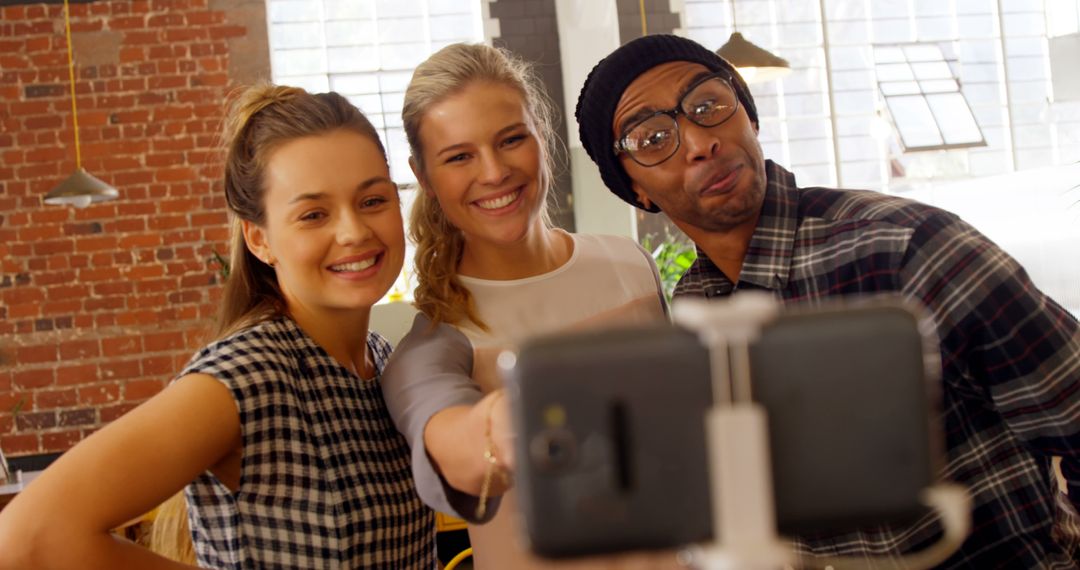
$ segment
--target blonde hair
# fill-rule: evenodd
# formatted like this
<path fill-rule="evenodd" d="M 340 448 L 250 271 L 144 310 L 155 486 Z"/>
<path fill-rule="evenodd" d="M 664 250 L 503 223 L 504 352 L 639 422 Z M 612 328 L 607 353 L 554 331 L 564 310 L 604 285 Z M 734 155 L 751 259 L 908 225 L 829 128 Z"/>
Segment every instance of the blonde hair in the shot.
<path fill-rule="evenodd" d="M 158 507 L 150 531 L 148 548 L 154 552 L 173 561 L 195 565 L 197 560 L 190 534 L 187 517 L 187 505 L 184 495 L 184 491 L 180 491 Z"/>
<path fill-rule="evenodd" d="M 405 92 L 402 116 L 404 128 L 419 179 L 424 177 L 425 167 L 419 131 L 424 115 L 431 106 L 461 91 L 470 83 L 484 81 L 506 85 L 516 90 L 524 101 L 530 126 L 540 141 L 542 154 L 540 180 L 542 195 L 548 197 L 557 159 L 562 155 L 554 128 L 554 108 L 534 75 L 530 65 L 505 50 L 480 44 L 452 44 L 438 51 L 417 67 Z M 464 247 L 464 235 L 446 217 L 434 196 L 424 191 L 419 191 L 411 211 L 409 237 L 416 245 L 415 261 L 418 284 L 414 292 L 415 306 L 434 323 L 447 322 L 453 323 L 469 319 L 485 330 L 487 326 L 479 319 L 473 299 L 456 274 Z M 546 198 L 540 211 L 544 226 L 551 227 Z"/>
<path fill-rule="evenodd" d="M 368 119 L 344 97 L 336 93 L 309 94 L 301 88 L 263 84 L 247 88 L 235 101 L 226 120 L 225 136 L 227 152 L 224 176 L 226 201 L 231 214 L 231 225 L 229 275 L 226 279 L 214 337 L 219 338 L 263 320 L 284 313 L 285 307 L 274 270 L 249 251 L 244 240 L 241 221 L 247 221 L 261 226 L 265 223 L 264 176 L 267 160 L 272 151 L 291 140 L 323 134 L 340 129 L 351 130 L 374 141 L 385 162 L 386 153 L 375 129 Z"/>

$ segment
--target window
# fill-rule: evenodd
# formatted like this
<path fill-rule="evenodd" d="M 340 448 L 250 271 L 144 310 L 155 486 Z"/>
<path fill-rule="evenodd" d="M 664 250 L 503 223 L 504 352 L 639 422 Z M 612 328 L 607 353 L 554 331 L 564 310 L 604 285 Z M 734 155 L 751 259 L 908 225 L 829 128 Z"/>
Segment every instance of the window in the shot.
<path fill-rule="evenodd" d="M 731 13 L 746 39 L 790 61 L 793 73 L 778 81 L 750 85 L 758 104 L 762 145 L 767 155 L 792 168 L 803 185 L 832 185 L 902 191 L 919 182 L 919 176 L 983 176 L 1080 161 L 1080 103 L 1053 100 L 1053 87 L 1058 78 L 1051 75 L 1048 38 L 1080 32 L 1080 4 L 1075 0 L 1047 0 L 1023 2 L 913 0 L 884 2 L 868 0 L 824 0 L 805 2 L 786 0 L 682 0 L 682 33 L 711 49 L 718 49 L 733 32 Z M 908 149 L 982 140 L 985 144 L 936 152 L 896 154 L 887 115 L 893 115 Z M 917 43 L 944 54 L 933 61 L 910 60 L 903 46 Z M 890 73 L 903 74 L 902 66 L 911 74 L 908 84 L 887 85 Z M 879 61 L 883 47 L 898 48 L 897 61 Z M 906 166 L 907 178 L 895 177 L 905 169 L 891 166 Z"/>
<path fill-rule="evenodd" d="M 906 151 L 931 150 L 985 146 L 986 142 L 955 77 L 939 46 L 932 44 L 915 44 L 874 46 L 875 65 L 878 85 Z"/>
<path fill-rule="evenodd" d="M 400 114 L 404 92 L 416 65 L 440 48 L 455 42 L 479 42 L 484 40 L 479 3 L 456 0 L 268 0 L 269 35 L 273 79 L 275 83 L 299 86 L 314 92 L 336 91 L 347 97 L 364 112 L 380 131 L 388 152 L 392 176 L 400 185 L 416 183 L 407 163 L 409 152 L 402 127 Z"/>

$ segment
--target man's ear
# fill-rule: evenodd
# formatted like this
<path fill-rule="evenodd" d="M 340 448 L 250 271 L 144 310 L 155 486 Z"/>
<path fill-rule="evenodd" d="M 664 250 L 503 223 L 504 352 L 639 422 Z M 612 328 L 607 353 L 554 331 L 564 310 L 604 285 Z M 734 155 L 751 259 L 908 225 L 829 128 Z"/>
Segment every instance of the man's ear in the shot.
<path fill-rule="evenodd" d="M 273 266 L 276 261 L 271 254 L 265 230 L 256 224 L 246 220 L 241 220 L 243 236 L 247 247 L 251 253 L 268 265 Z"/>
<path fill-rule="evenodd" d="M 427 194 L 431 194 L 430 188 L 420 166 L 413 156 L 409 156 L 408 163 L 421 190 Z"/>
<path fill-rule="evenodd" d="M 653 205 L 645 193 L 641 188 L 636 182 L 632 182 L 631 187 L 637 198 L 638 202 L 642 204 L 646 209 L 651 209 Z"/>

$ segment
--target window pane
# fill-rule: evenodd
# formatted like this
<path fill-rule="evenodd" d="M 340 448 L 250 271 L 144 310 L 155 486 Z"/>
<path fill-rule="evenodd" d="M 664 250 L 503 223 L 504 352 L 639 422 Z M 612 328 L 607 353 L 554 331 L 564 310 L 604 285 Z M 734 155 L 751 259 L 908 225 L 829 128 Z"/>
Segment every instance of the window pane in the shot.
<path fill-rule="evenodd" d="M 911 65 L 917 79 L 940 79 L 952 77 L 952 73 L 948 65 L 943 61 L 935 62 L 913 63 Z"/>
<path fill-rule="evenodd" d="M 879 63 L 889 63 L 902 62 L 906 61 L 906 57 L 901 49 L 897 47 L 875 47 L 874 52 L 875 62 Z"/>
<path fill-rule="evenodd" d="M 959 90 L 956 81 L 953 79 L 947 79 L 943 80 L 921 81 L 920 84 L 924 93 L 956 92 Z"/>
<path fill-rule="evenodd" d="M 944 139 L 947 144 L 967 144 L 978 143 L 983 140 L 981 133 L 970 110 L 963 98 L 959 93 L 928 95 L 927 97 L 930 107 L 940 127 Z"/>
<path fill-rule="evenodd" d="M 920 96 L 903 96 L 901 97 L 890 97 L 886 99 L 887 104 L 896 126 L 900 133 L 903 144 L 908 149 L 941 145 L 943 142 L 932 113 L 925 99 Z"/>
<path fill-rule="evenodd" d="M 884 82 L 880 83 L 880 87 L 883 94 L 887 96 L 898 95 L 916 94 L 920 93 L 920 89 L 918 83 L 911 81 L 905 82 Z"/>
<path fill-rule="evenodd" d="M 894 64 L 877 64 L 877 76 L 879 81 L 904 81 L 913 80 L 914 76 L 909 65 L 905 63 L 898 63 Z"/>
<path fill-rule="evenodd" d="M 933 44 L 914 44 L 907 45 L 903 48 L 908 60 L 912 62 L 924 62 L 943 61 L 944 58 L 939 47 Z"/>

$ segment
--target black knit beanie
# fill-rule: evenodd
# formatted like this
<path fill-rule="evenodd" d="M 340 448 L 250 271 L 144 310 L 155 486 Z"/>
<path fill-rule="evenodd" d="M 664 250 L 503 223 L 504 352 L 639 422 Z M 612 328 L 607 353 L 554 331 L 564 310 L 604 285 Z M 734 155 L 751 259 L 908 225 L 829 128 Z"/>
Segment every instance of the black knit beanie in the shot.
<path fill-rule="evenodd" d="M 613 119 L 617 104 L 625 90 L 637 77 L 656 66 L 671 61 L 684 61 L 701 64 L 712 71 L 722 71 L 728 73 L 740 103 L 755 126 L 758 120 L 754 101 L 744 81 L 727 61 L 694 41 L 674 35 L 647 35 L 624 44 L 598 63 L 589 74 L 579 95 L 575 115 L 578 122 L 581 142 L 591 158 L 598 166 L 604 183 L 614 193 L 628 203 L 651 212 L 659 212 L 658 206 L 647 208 L 639 202 L 631 186 L 631 181 L 614 153 Z"/>

